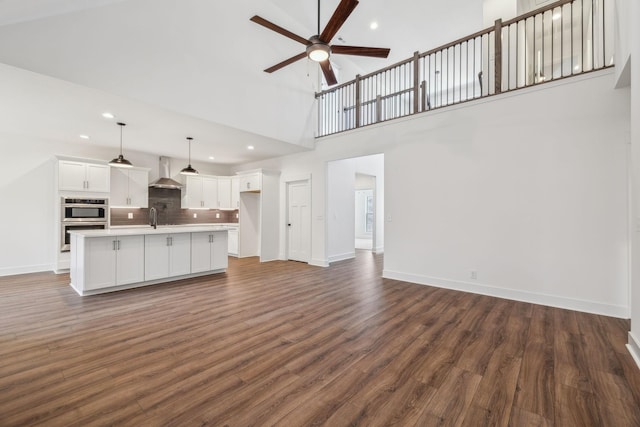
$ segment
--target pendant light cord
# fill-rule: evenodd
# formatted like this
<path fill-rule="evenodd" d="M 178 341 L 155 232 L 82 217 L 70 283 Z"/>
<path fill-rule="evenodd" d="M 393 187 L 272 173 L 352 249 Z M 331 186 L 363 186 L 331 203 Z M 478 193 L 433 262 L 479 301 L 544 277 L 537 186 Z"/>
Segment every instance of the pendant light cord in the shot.
<path fill-rule="evenodd" d="M 320 0 L 318 0 L 318 8 L 317 21 L 318 35 L 320 35 Z"/>
<path fill-rule="evenodd" d="M 189 137 L 187 138 L 189 141 L 189 166 L 191 166 L 190 162 L 191 160 L 191 142 L 193 138 Z"/>
<path fill-rule="evenodd" d="M 121 122 L 116 123 L 120 126 L 120 155 L 122 155 L 123 139 L 123 127 L 127 125 L 126 124 Z"/>

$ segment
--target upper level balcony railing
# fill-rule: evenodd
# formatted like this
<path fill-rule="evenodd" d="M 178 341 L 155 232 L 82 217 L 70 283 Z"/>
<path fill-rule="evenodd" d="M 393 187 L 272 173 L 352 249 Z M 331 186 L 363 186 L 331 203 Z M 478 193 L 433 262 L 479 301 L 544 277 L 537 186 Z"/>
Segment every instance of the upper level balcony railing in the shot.
<path fill-rule="evenodd" d="M 354 80 L 316 94 L 318 106 L 318 137 L 324 136 L 410 115 L 593 71 L 612 66 L 614 62 L 613 0 L 562 0 L 507 21 L 497 20 L 494 26 L 424 53 L 415 52 L 414 56 L 384 69 L 362 76 L 358 75 Z"/>

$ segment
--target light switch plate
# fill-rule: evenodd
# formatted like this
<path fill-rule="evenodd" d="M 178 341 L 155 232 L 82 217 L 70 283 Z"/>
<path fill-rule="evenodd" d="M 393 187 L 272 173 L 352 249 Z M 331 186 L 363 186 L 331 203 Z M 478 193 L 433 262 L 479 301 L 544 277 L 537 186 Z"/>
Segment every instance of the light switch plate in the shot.
<path fill-rule="evenodd" d="M 220 213 L 216 213 L 216 217 L 217 219 L 220 218 Z"/>
<path fill-rule="evenodd" d="M 128 219 L 133 219 L 133 213 L 128 213 Z"/>

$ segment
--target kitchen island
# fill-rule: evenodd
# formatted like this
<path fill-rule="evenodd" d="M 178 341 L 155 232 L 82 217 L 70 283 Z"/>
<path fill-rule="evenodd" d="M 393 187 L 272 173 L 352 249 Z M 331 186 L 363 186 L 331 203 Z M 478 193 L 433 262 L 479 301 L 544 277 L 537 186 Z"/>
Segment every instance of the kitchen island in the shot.
<path fill-rule="evenodd" d="M 155 229 L 151 227 L 119 228 L 70 232 L 71 237 L 70 284 L 75 291 L 82 296 L 109 292 L 205 275 L 225 272 L 228 265 L 227 226 L 160 226 Z"/>

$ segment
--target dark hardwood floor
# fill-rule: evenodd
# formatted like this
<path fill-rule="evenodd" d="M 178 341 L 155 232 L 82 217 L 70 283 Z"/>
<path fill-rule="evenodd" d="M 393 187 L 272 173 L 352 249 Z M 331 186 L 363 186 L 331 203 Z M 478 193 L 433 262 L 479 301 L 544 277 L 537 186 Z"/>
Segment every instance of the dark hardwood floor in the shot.
<path fill-rule="evenodd" d="M 381 279 L 382 257 L 359 251 L 357 258 L 322 269 L 295 262 L 258 263 L 256 259 L 232 259 L 226 274 L 89 297 L 78 297 L 68 285 L 68 275 L 34 274 L 0 278 L 0 426 L 80 426 L 103 425 L 134 426 L 368 425 L 429 426 L 441 425 L 498 426 L 640 426 L 640 372 L 625 348 L 629 321 Z"/>

